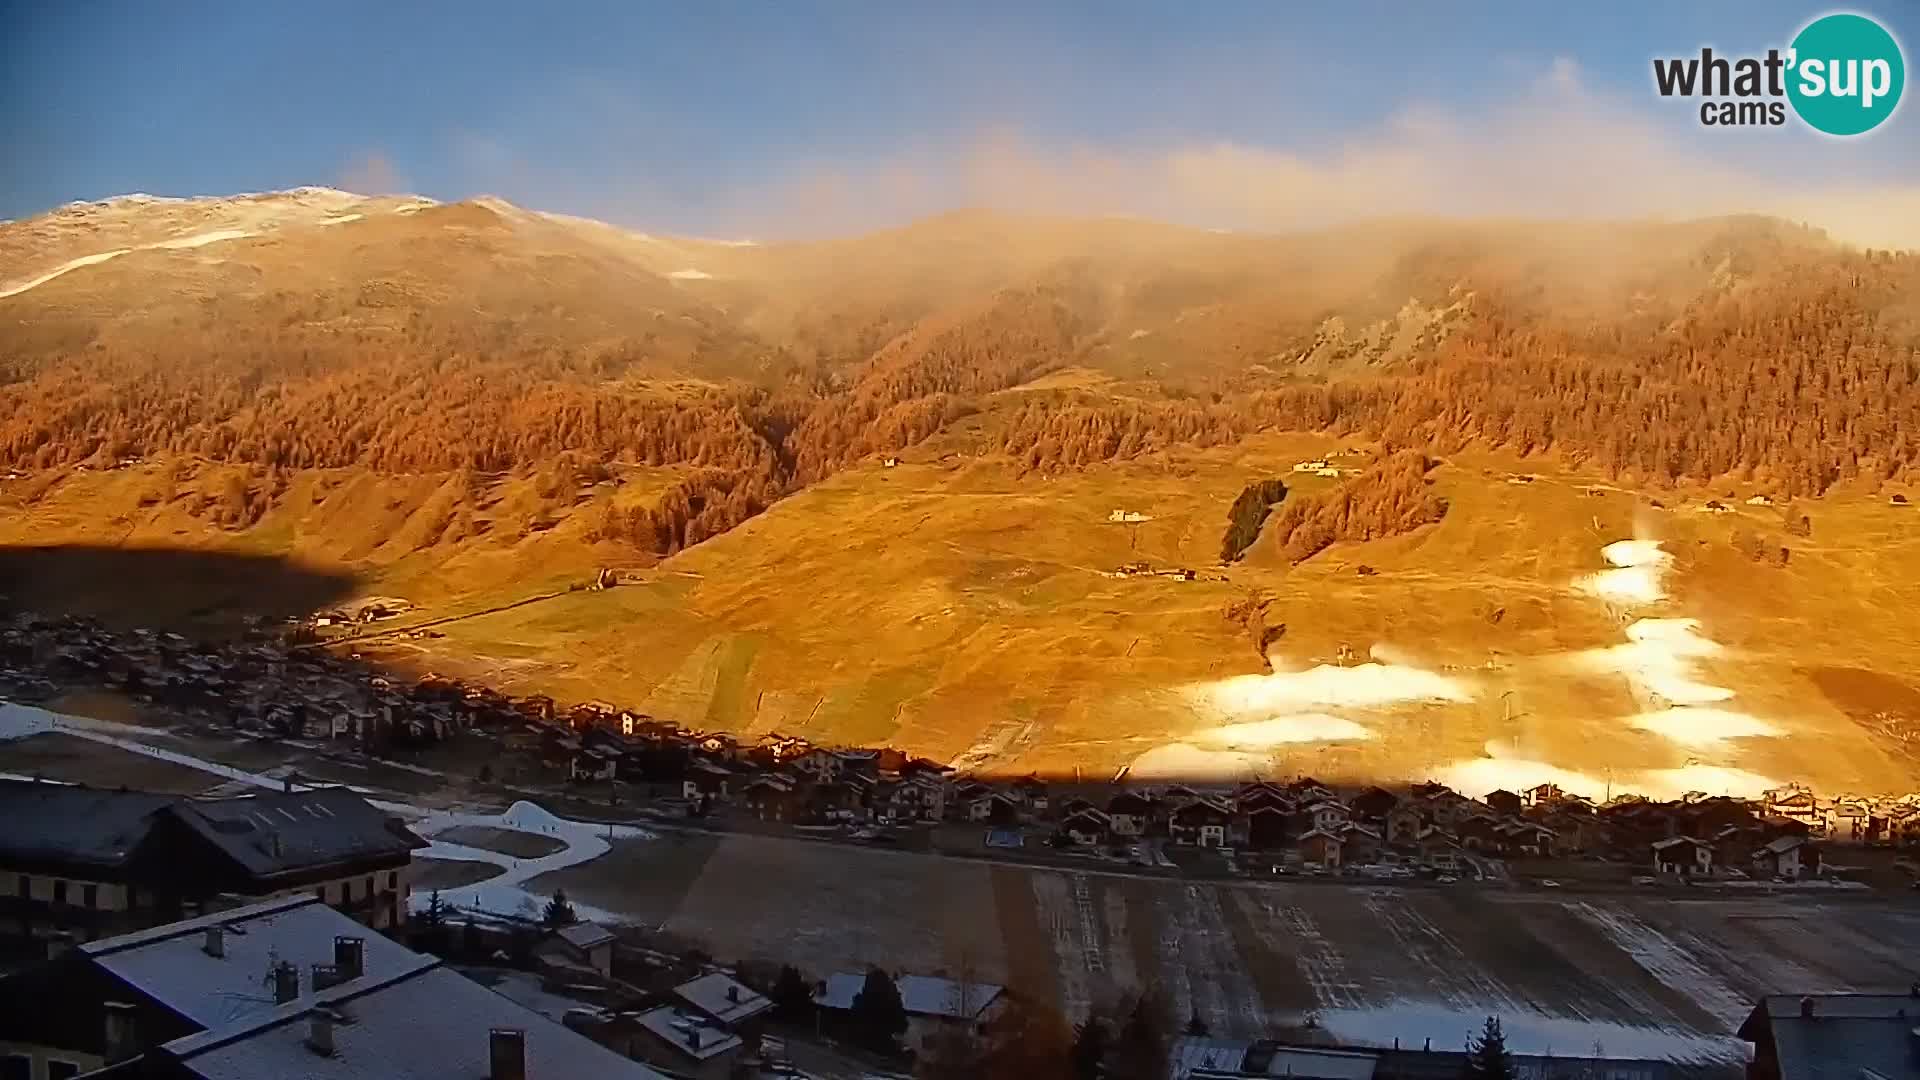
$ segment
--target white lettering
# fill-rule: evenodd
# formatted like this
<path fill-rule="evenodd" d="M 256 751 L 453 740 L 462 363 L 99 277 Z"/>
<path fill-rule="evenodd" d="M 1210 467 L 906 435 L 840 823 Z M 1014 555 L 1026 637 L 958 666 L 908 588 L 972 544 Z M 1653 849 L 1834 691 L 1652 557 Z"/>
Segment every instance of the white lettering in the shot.
<path fill-rule="evenodd" d="M 1863 81 L 1862 98 L 1863 108 L 1870 108 L 1876 97 L 1884 97 L 1891 88 L 1891 75 L 1889 63 L 1884 58 L 1866 61 Z"/>
<path fill-rule="evenodd" d="M 1803 95 L 1813 97 L 1823 96 L 1826 92 L 1824 62 L 1818 59 L 1810 58 L 1799 63 Z"/>
<path fill-rule="evenodd" d="M 1850 59 L 1845 61 L 1828 60 L 1829 78 L 1829 91 L 1832 96 L 1843 98 L 1856 95 L 1858 91 L 1858 61 Z"/>

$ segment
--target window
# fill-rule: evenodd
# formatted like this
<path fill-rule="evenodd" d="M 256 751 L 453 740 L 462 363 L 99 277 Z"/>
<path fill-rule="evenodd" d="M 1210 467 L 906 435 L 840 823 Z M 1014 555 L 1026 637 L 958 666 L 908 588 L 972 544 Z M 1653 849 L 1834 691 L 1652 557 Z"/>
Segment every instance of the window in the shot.
<path fill-rule="evenodd" d="M 52 890 L 52 899 L 55 904 L 67 904 L 68 883 L 63 880 L 54 880 Z"/>
<path fill-rule="evenodd" d="M 0 1058 L 0 1080 L 32 1080 L 32 1059 L 26 1055 L 11 1054 Z"/>
<path fill-rule="evenodd" d="M 47 1080 L 69 1080 L 79 1075 L 81 1068 L 78 1063 L 57 1059 L 49 1058 L 47 1064 Z"/>
<path fill-rule="evenodd" d="M 31 884 L 32 880 L 30 875 L 22 874 L 18 876 L 17 887 L 18 895 L 24 898 L 31 897 Z"/>
<path fill-rule="evenodd" d="M 81 906 L 88 909 L 96 908 L 98 899 L 98 886 L 94 884 L 83 884 L 81 890 Z"/>

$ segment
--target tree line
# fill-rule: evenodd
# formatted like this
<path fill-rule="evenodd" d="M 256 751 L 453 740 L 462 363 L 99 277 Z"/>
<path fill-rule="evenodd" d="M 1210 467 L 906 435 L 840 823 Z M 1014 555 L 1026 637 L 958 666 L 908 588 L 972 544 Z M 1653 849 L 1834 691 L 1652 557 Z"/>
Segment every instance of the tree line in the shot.
<path fill-rule="evenodd" d="M 1475 441 L 1524 453 L 1550 453 L 1653 487 L 1736 476 L 1786 495 L 1816 495 L 1841 480 L 1897 478 L 1920 466 L 1919 259 L 1826 254 L 1759 270 L 1739 287 L 1701 294 L 1676 317 L 1552 317 L 1521 293 L 1488 292 L 1444 344 L 1395 368 L 1186 398 L 1024 390 L 1019 405 L 997 406 L 994 396 L 1081 356 L 1092 328 L 1081 297 L 1058 287 L 1013 288 L 952 314 L 922 320 L 851 371 L 793 363 L 762 383 L 646 385 L 625 378 L 645 361 L 622 344 L 570 350 L 547 341 L 508 351 L 485 329 L 432 338 L 268 327 L 257 339 L 226 341 L 195 329 L 175 345 L 99 341 L 46 355 L 0 357 L 0 467 L 43 469 L 176 454 L 276 470 L 355 467 L 391 473 L 500 472 L 535 468 L 559 455 L 695 469 L 646 513 L 604 511 L 595 533 L 662 554 L 702 541 L 863 457 L 906 449 L 984 410 L 971 446 L 1043 473 L 1124 460 L 1179 446 L 1219 446 L 1268 430 L 1366 433 L 1392 450 L 1449 452 Z M 1437 506 L 1410 484 L 1412 458 L 1328 503 L 1316 500 L 1281 510 L 1290 558 L 1337 539 L 1431 521 Z M 219 496 L 218 516 L 233 524 L 257 520 L 263 507 L 236 489 Z M 1257 510 L 1254 501 L 1232 509 L 1222 554 L 1243 546 Z"/>

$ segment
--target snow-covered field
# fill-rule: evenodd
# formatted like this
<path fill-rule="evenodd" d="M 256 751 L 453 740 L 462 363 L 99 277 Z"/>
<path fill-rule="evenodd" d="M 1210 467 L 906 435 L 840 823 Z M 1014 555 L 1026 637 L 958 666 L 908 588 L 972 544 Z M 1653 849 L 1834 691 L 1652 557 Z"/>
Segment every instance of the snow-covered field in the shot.
<path fill-rule="evenodd" d="M 533 803 L 521 800 L 499 814 L 449 811 L 420 812 L 409 807 L 400 808 L 415 831 L 433 841 L 429 847 L 417 854 L 423 857 L 488 863 L 501 868 L 502 873 L 478 884 L 460 887 L 443 894 L 443 900 L 461 909 L 505 915 L 523 915 L 538 911 L 548 896 L 526 890 L 523 884 L 542 874 L 578 865 L 606 854 L 615 840 L 651 840 L 654 834 L 631 826 L 596 825 L 558 817 Z M 434 840 L 435 836 L 458 826 L 480 826 L 510 829 L 553 838 L 566 844 L 561 850 L 540 858 L 520 858 L 482 848 Z M 576 912 L 585 918 L 611 922 L 623 921 L 623 915 L 575 902 Z M 422 909 L 430 897 L 417 893 L 412 897 L 414 910 Z"/>

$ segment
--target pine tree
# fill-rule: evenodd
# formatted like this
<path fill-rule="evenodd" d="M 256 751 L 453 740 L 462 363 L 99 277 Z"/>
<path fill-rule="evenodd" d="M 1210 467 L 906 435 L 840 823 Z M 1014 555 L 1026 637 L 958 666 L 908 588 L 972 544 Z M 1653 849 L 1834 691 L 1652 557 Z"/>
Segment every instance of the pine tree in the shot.
<path fill-rule="evenodd" d="M 431 931 L 437 931 L 444 927 L 446 919 L 446 909 L 439 890 L 435 889 L 430 894 L 428 905 L 421 914 L 420 920 L 424 928 Z"/>
<path fill-rule="evenodd" d="M 1482 1034 L 1470 1045 L 1467 1061 L 1462 1074 L 1463 1080 L 1514 1080 L 1515 1074 L 1512 1059 L 1505 1046 L 1504 1037 L 1498 1017 L 1490 1016 L 1486 1019 Z"/>
<path fill-rule="evenodd" d="M 1075 1080 L 1098 1080 L 1102 1076 L 1108 1041 L 1106 1024 L 1097 1017 L 1091 1017 L 1078 1028 L 1069 1056 L 1071 1075 Z"/>
<path fill-rule="evenodd" d="M 858 1037 L 871 1048 L 883 1051 L 896 1051 L 898 1039 L 908 1028 L 908 1018 L 896 984 L 889 974 L 877 967 L 869 967 L 862 988 L 852 1001 L 851 1016 Z"/>
<path fill-rule="evenodd" d="M 573 924 L 579 921 L 577 916 L 563 889 L 557 891 L 546 905 L 542 914 L 542 923 L 549 928 L 557 928 Z"/>
<path fill-rule="evenodd" d="M 781 968 L 771 995 L 776 1014 L 782 1019 L 794 1023 L 803 1023 L 811 1018 L 814 1007 L 811 989 L 798 969 L 789 964 Z"/>

